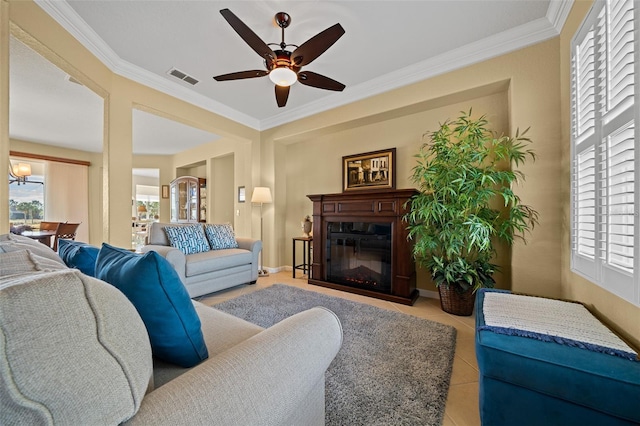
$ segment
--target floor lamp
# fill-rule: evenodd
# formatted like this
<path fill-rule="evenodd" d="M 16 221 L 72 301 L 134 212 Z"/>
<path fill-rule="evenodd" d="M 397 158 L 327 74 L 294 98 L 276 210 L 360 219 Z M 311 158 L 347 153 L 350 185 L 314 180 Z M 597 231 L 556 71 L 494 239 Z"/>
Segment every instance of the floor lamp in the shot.
<path fill-rule="evenodd" d="M 262 250 L 260 254 L 260 265 L 259 276 L 264 277 L 269 275 L 268 271 L 264 268 L 264 257 L 265 245 L 263 237 L 263 221 L 262 208 L 263 204 L 268 203 L 272 203 L 272 198 L 270 188 L 266 187 L 255 187 L 252 194 L 251 203 L 254 204 L 260 204 L 260 217 L 261 221 L 260 224 L 261 232 Z"/>

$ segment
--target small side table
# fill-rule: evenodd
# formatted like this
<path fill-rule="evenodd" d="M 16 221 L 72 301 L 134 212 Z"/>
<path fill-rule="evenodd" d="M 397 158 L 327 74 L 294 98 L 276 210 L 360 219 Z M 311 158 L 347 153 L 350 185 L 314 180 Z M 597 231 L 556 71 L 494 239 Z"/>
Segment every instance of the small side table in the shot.
<path fill-rule="evenodd" d="M 292 253 L 293 259 L 293 278 L 297 277 L 296 276 L 296 270 L 299 269 L 303 271 L 310 279 L 311 265 L 311 243 L 314 239 L 311 237 L 293 237 L 293 249 Z M 296 242 L 301 241 L 303 245 L 303 263 L 298 265 L 296 263 Z"/>

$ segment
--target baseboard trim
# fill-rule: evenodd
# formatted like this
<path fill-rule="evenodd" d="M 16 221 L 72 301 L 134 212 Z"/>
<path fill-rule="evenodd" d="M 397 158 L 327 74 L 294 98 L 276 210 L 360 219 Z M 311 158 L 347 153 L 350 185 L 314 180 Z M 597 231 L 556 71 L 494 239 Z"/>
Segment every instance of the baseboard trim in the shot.
<path fill-rule="evenodd" d="M 422 289 L 418 289 L 419 293 L 420 296 L 439 300 L 439 293 L 436 291 Z"/>
<path fill-rule="evenodd" d="M 419 296 L 439 300 L 439 295 L 438 291 L 428 290 L 422 289 L 418 289 Z M 292 266 L 286 265 L 285 266 L 275 267 L 263 267 L 270 273 L 276 273 L 284 271 L 288 272 L 292 272 L 293 270 Z"/>

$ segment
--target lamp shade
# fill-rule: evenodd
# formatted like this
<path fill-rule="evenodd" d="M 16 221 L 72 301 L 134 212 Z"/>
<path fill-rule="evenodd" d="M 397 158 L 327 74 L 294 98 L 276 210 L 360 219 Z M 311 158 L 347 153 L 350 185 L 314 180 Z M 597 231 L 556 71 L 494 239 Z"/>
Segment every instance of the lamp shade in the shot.
<path fill-rule="evenodd" d="M 13 165 L 13 174 L 18 177 L 24 177 L 31 176 L 31 165 L 27 163 L 18 163 Z"/>
<path fill-rule="evenodd" d="M 251 202 L 261 204 L 268 203 L 272 203 L 272 198 L 270 188 L 266 187 L 255 187 L 252 195 Z"/>
<path fill-rule="evenodd" d="M 137 208 L 138 213 L 146 213 L 147 211 L 146 206 L 144 205 L 139 205 Z"/>

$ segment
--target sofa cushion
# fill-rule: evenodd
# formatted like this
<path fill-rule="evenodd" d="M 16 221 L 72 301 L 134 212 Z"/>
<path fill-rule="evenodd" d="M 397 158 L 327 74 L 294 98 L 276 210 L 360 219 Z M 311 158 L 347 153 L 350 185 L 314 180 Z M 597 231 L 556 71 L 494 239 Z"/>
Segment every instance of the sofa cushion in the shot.
<path fill-rule="evenodd" d="M 148 245 L 160 245 L 169 246 L 171 245 L 167 237 L 166 233 L 164 229 L 167 226 L 182 226 L 176 223 L 172 223 L 152 222 L 148 227 Z"/>
<path fill-rule="evenodd" d="M 153 371 L 151 351 L 145 327 L 135 309 L 122 293 L 105 283 L 65 267 L 60 271 L 0 278 L 0 342 L 0 424 L 57 424 L 80 425 L 119 424 L 132 417 L 138 410 L 143 398 L 151 383 Z"/>
<path fill-rule="evenodd" d="M 261 332 L 264 328 L 248 322 L 242 319 L 212 308 L 197 301 L 193 301 L 194 306 L 202 324 L 202 330 L 210 357 L 214 357 L 255 335 Z M 161 386 L 178 376 L 189 370 L 175 365 L 156 360 L 154 362 L 154 383 L 156 387 Z"/>
<path fill-rule="evenodd" d="M 638 360 L 638 353 L 629 346 L 605 326 L 580 303 L 501 292 L 486 292 L 483 296 L 483 305 L 484 325 L 479 326 L 478 330 L 489 330 L 499 334 L 522 336 L 544 341 L 610 354 L 632 360 Z"/>
<path fill-rule="evenodd" d="M 56 261 L 40 256 L 34 254 L 28 250 L 16 250 L 18 251 L 6 252 L 0 252 L 0 276 L 5 276 L 27 274 L 31 274 L 35 272 L 47 272 L 64 269 L 68 268 Z"/>
<path fill-rule="evenodd" d="M 164 229 L 168 239 L 171 245 L 186 254 L 191 254 L 205 252 L 211 250 L 203 231 L 201 224 L 194 224 L 193 225 L 181 226 L 166 226 Z"/>
<path fill-rule="evenodd" d="M 68 267 L 78 269 L 86 275 L 94 277 L 96 260 L 100 249 L 97 247 L 81 242 L 77 242 L 73 240 L 63 239 L 59 239 L 58 244 L 58 253 L 61 258 Z"/>
<path fill-rule="evenodd" d="M 238 244 L 235 238 L 235 235 L 231 224 L 227 223 L 225 224 L 206 224 L 204 228 L 207 239 L 212 250 L 227 249 L 238 248 Z"/>
<path fill-rule="evenodd" d="M 113 285 L 122 291 L 137 309 L 148 330 L 154 356 L 165 361 L 185 367 L 190 367 L 209 357 L 201 329 L 201 323 L 185 288 L 173 267 L 159 254 L 152 251 L 141 255 L 103 243 L 96 262 L 96 277 Z"/>
<path fill-rule="evenodd" d="M 0 235 L 0 252 L 8 252 L 28 249 L 34 254 L 53 260 L 64 265 L 64 263 L 60 257 L 49 247 L 33 239 L 19 235 L 9 234 Z"/>
<path fill-rule="evenodd" d="M 249 265 L 252 261 L 252 252 L 244 249 L 224 249 L 222 250 L 212 250 L 208 252 L 195 254 L 186 257 L 186 266 L 185 275 L 188 277 L 239 266 Z"/>

